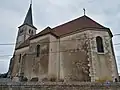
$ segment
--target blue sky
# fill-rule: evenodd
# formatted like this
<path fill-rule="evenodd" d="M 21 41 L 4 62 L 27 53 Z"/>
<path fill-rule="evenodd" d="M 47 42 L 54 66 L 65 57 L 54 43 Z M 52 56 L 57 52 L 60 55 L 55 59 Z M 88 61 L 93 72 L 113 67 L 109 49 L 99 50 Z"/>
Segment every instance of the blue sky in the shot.
<path fill-rule="evenodd" d="M 48 26 L 53 27 L 55 26 L 63 23 L 81 16 L 83 15 L 83 8 L 86 8 L 86 15 L 87 15 L 96 21 L 105 26 L 111 29 L 112 33 L 115 34 L 120 34 L 119 25 L 120 27 L 120 9 L 119 11 L 120 5 L 120 1 L 118 0 L 75 0 L 34 0 L 33 3 L 33 7 L 34 25 L 38 28 L 38 32 L 44 28 Z M 15 43 L 16 38 L 18 29 L 17 27 L 21 25 L 23 22 L 29 6 L 30 0 L 1 0 L 0 7 L 0 43 Z M 1 73 L 7 72 L 10 58 L 12 57 L 10 56 L 5 56 L 3 55 L 13 55 L 14 45 L 10 45 L 2 46 L 0 44 L 0 72 Z M 118 68 L 120 67 L 120 45 L 115 45 L 114 47 L 117 60 Z M 114 44 L 116 43 L 120 43 L 120 36 L 117 36 L 113 37 Z M 119 69 L 119 73 L 120 71 L 120 69 Z"/>

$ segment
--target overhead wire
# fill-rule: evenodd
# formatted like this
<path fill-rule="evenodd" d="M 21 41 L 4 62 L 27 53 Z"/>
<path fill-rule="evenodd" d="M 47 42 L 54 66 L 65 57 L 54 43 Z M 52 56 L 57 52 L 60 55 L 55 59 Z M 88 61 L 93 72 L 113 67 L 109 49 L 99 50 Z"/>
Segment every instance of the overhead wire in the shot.
<path fill-rule="evenodd" d="M 95 37 L 89 38 L 87 38 L 83 37 L 85 38 L 73 39 L 72 38 L 69 40 L 60 40 L 61 44 L 62 42 L 66 42 L 69 41 L 67 42 L 75 40 L 80 40 L 89 39 L 87 40 L 92 39 L 96 38 Z M 42 42 L 38 41 L 40 42 L 35 42 L 38 43 L 43 43 L 41 44 L 45 43 L 49 43 L 60 42 L 58 41 L 54 41 L 48 42 L 50 41 L 44 42 L 46 41 Z M 3 43 L 5 44 L 0 44 L 1 45 L 15 45 L 17 43 Z M 0 55 L 0 57 L 9 57 L 14 55 Z M 117 44 L 113 44 L 116 45 L 120 45 L 120 43 L 115 43 Z M 114 36 L 120 35 L 120 34 L 115 34 Z M 58 53 L 56 52 L 48 52 L 51 53 Z M 57 51 L 60 52 L 66 52 L 64 51 Z M 107 36 L 102 36 L 105 37 L 109 37 Z M 32 44 L 34 44 L 33 42 Z M 67 50 L 67 52 L 68 52 L 68 51 Z"/>
<path fill-rule="evenodd" d="M 84 38 L 78 38 L 80 39 L 76 39 L 64 40 L 60 40 L 60 42 L 63 42 L 68 41 L 79 40 L 83 40 Z M 7 45 L 14 45 L 18 43 L 0 43 L 0 45 L 4 45 L 2 46 Z M 45 42 L 44 40 L 44 42 L 38 41 L 41 43 L 50 43 L 59 42 L 59 41 L 55 40 L 55 41 L 48 42 L 50 41 Z M 120 34 L 115 34 L 112 36 L 120 36 Z M 97 37 L 93 37 L 91 38 L 85 38 L 87 39 L 92 39 Z M 101 36 L 104 37 L 110 37 L 108 36 Z M 38 43 L 37 41 L 36 43 Z M 32 42 L 31 44 L 33 44 Z"/>

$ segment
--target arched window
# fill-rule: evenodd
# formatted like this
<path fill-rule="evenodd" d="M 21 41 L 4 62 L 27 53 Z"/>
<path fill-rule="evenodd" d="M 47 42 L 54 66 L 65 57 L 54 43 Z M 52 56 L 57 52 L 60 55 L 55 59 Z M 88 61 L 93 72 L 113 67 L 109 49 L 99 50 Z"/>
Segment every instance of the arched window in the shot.
<path fill-rule="evenodd" d="M 31 33 L 31 29 L 29 29 L 29 33 Z"/>
<path fill-rule="evenodd" d="M 39 57 L 40 51 L 40 45 L 37 45 L 36 50 L 37 51 L 36 56 Z"/>
<path fill-rule="evenodd" d="M 33 30 L 31 30 L 31 34 L 33 35 Z"/>
<path fill-rule="evenodd" d="M 101 53 L 103 53 L 104 52 L 103 41 L 101 37 L 99 36 L 97 36 L 96 39 L 97 47 L 97 51 Z"/>
<path fill-rule="evenodd" d="M 21 53 L 19 56 L 19 64 L 21 60 Z"/>

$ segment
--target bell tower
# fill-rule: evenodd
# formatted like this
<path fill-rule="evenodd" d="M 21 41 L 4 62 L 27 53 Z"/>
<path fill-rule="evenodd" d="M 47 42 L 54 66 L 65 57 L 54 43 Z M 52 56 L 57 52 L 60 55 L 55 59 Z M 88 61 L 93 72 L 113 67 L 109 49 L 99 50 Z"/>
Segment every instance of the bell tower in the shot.
<path fill-rule="evenodd" d="M 26 16 L 24 21 L 22 25 L 18 27 L 18 33 L 16 43 L 16 47 L 14 48 L 18 48 L 21 44 L 25 42 L 25 40 L 26 40 L 30 37 L 36 34 L 36 32 L 37 28 L 33 25 L 32 10 L 32 3 L 31 3 Z"/>

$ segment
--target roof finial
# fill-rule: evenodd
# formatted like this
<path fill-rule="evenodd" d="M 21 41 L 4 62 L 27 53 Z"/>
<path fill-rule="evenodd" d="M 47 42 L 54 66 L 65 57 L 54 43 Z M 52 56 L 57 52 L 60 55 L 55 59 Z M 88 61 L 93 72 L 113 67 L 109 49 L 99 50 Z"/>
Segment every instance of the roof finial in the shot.
<path fill-rule="evenodd" d="M 85 16 L 86 12 L 85 7 L 84 9 L 83 7 L 84 14 Z"/>
<path fill-rule="evenodd" d="M 32 0 L 30 1 L 30 5 L 32 5 Z"/>

